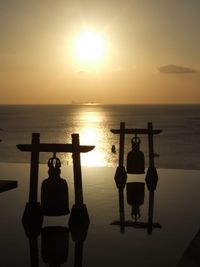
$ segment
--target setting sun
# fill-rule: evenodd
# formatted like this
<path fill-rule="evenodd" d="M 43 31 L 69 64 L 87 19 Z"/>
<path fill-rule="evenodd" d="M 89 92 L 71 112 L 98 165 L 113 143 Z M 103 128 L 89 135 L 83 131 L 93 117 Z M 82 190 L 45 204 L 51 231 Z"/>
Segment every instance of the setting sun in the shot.
<path fill-rule="evenodd" d="M 103 37 L 99 34 L 95 32 L 89 31 L 85 31 L 76 39 L 75 44 L 75 49 L 76 57 L 80 60 L 82 60 L 86 62 L 95 62 L 99 61 L 104 54 L 105 52 L 105 43 Z"/>

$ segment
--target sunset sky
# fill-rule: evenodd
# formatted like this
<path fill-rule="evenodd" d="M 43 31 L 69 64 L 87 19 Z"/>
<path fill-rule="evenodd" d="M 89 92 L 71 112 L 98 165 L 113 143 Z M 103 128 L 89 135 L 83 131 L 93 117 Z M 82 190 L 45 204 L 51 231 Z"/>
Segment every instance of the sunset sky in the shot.
<path fill-rule="evenodd" d="M 200 103 L 200 0 L 194 0 L 108 0 L 79 0 L 0 0 L 0 104 L 68 104 L 73 101 L 80 102 L 151 104 L 152 103 Z M 89 45 L 89 51 L 77 51 L 77 43 L 84 32 L 92 33 L 91 44 L 95 36 L 102 43 L 98 54 L 91 54 L 93 50 L 92 44 Z M 83 46 L 83 40 L 78 46 Z M 99 43 L 95 43 L 96 48 Z"/>

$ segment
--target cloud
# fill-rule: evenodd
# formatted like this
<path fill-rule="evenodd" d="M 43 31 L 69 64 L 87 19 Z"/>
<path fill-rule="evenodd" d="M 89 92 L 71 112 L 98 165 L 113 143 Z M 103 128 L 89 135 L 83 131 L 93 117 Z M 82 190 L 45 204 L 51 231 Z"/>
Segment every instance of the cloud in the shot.
<path fill-rule="evenodd" d="M 190 68 L 182 66 L 179 66 L 171 64 L 169 65 L 162 66 L 158 68 L 159 72 L 163 74 L 181 74 L 196 73 L 197 71 L 197 70 Z"/>

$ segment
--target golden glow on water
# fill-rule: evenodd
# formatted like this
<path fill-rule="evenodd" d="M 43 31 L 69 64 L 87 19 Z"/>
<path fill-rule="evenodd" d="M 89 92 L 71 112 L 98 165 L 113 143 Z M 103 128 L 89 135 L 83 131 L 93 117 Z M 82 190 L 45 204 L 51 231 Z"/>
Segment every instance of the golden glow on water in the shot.
<path fill-rule="evenodd" d="M 96 128 L 89 127 L 85 127 L 81 129 L 80 134 L 80 141 L 82 145 L 95 145 L 95 148 L 90 152 L 81 154 L 81 161 L 82 165 L 87 166 L 106 166 L 106 159 L 105 152 L 101 150 L 98 149 L 100 143 L 102 139 L 102 132 L 100 129 Z"/>
<path fill-rule="evenodd" d="M 100 112 L 96 112 L 86 111 L 82 113 L 79 116 L 80 121 L 86 123 L 100 122 L 103 121 L 103 117 L 101 113 Z"/>
<path fill-rule="evenodd" d="M 87 109 L 78 114 L 78 119 L 81 123 L 80 127 L 78 131 L 78 132 L 80 136 L 80 144 L 83 145 L 95 145 L 95 148 L 90 152 L 81 154 L 81 164 L 84 166 L 106 166 L 107 164 L 106 158 L 106 154 L 104 150 L 100 149 L 102 143 L 100 142 L 104 141 L 105 136 L 104 135 L 103 128 L 101 127 L 101 123 L 104 119 L 102 112 L 94 111 L 88 111 Z"/>
<path fill-rule="evenodd" d="M 106 116 L 102 110 L 97 108 L 93 111 L 86 106 L 82 106 L 81 111 L 76 113 L 73 119 L 75 122 L 78 121 L 80 126 L 72 128 L 70 132 L 79 134 L 80 141 L 80 145 L 87 145 L 96 146 L 93 150 L 87 153 L 81 153 L 81 166 L 96 166 L 100 167 L 107 166 L 112 166 L 114 161 L 116 160 L 116 156 L 111 151 L 111 145 L 112 147 L 111 140 L 112 133 L 109 132 L 105 126 Z M 72 165 L 72 159 L 70 155 L 66 155 L 64 161 L 66 161 L 68 165 Z"/>

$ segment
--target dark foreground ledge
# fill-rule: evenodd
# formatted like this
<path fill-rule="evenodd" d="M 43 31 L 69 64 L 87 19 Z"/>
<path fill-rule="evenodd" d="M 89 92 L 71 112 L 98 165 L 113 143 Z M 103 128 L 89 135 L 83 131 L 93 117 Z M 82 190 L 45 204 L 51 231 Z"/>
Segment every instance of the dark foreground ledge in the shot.
<path fill-rule="evenodd" d="M 200 229 L 199 231 L 189 245 L 183 255 L 180 261 L 177 266 L 178 267 L 185 267 L 189 266 L 192 267 L 196 267 L 200 266 Z"/>
<path fill-rule="evenodd" d="M 0 180 L 0 193 L 13 189 L 17 187 L 17 181 L 7 180 Z"/>

